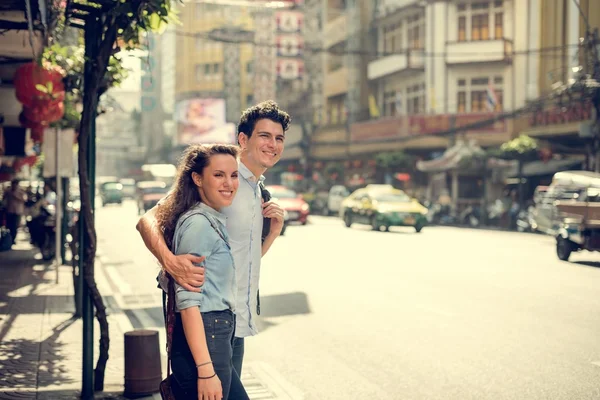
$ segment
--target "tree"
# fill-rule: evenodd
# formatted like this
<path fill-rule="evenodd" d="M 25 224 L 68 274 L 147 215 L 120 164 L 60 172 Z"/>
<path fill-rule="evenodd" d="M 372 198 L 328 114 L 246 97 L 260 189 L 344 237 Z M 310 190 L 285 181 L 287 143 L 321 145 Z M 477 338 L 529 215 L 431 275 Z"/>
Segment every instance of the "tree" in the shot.
<path fill-rule="evenodd" d="M 104 379 L 109 347 L 109 335 L 106 308 L 95 281 L 94 274 L 96 247 L 96 232 L 91 204 L 90 171 L 88 171 L 88 160 L 90 156 L 90 139 L 100 97 L 111 85 L 111 81 L 106 79 L 107 74 L 118 73 L 120 63 L 115 56 L 121 47 L 132 49 L 140 45 L 144 32 L 164 29 L 172 16 L 170 0 L 88 0 L 83 3 L 70 2 L 72 15 L 85 21 L 85 62 L 81 71 L 84 77 L 82 96 L 82 110 L 79 128 L 78 143 L 79 147 L 78 158 L 81 204 L 80 218 L 83 222 L 85 245 L 80 263 L 84 272 L 83 277 L 93 302 L 100 327 L 100 350 L 94 374 L 94 389 L 101 392 L 104 387 Z"/>
<path fill-rule="evenodd" d="M 387 152 L 379 153 L 376 157 L 376 162 L 377 166 L 386 170 L 404 170 L 411 169 L 414 165 L 415 161 L 415 157 L 406 153 L 402 151 L 397 151 L 393 152 Z"/>

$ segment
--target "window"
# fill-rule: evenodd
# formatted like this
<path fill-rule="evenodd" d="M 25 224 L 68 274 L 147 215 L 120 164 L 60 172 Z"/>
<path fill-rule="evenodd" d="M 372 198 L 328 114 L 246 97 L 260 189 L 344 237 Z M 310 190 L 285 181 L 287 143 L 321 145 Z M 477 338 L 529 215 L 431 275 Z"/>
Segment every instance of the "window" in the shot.
<path fill-rule="evenodd" d="M 246 73 L 248 74 L 252 74 L 253 72 L 253 65 L 251 61 L 246 64 Z"/>
<path fill-rule="evenodd" d="M 406 91 L 407 95 L 407 110 L 408 114 L 419 114 L 425 112 L 425 83 L 419 84 L 408 86 Z"/>
<path fill-rule="evenodd" d="M 210 75 L 211 73 L 211 65 L 209 64 L 204 64 L 204 74 L 206 75 Z"/>
<path fill-rule="evenodd" d="M 458 41 L 472 41 L 496 39 L 502 39 L 504 34 L 503 25 L 503 1 L 480 1 L 471 3 L 462 3 L 457 6 L 458 22 Z"/>
<path fill-rule="evenodd" d="M 500 112 L 503 108 L 503 79 L 500 75 L 493 77 L 476 77 L 469 80 L 461 79 L 457 81 L 457 113 L 463 113 L 489 112 L 491 111 Z M 495 103 L 495 107 L 492 111 L 490 108 L 493 104 L 488 101 L 488 94 Z"/>
<path fill-rule="evenodd" d="M 213 65 L 213 74 L 218 75 L 220 72 L 220 64 L 216 63 L 214 64 Z"/>
<path fill-rule="evenodd" d="M 407 18 L 407 25 L 408 49 L 422 49 L 424 46 L 424 37 L 425 33 L 424 20 L 424 14 L 416 14 Z"/>
<path fill-rule="evenodd" d="M 333 97 L 328 100 L 327 111 L 328 115 L 327 115 L 329 123 L 333 125 L 343 123 L 346 121 L 347 116 L 345 110 L 346 95 L 342 95 Z"/>
<path fill-rule="evenodd" d="M 195 18 L 197 19 L 201 19 L 204 13 L 203 6 L 205 4 L 201 3 L 196 3 L 195 8 Z"/>
<path fill-rule="evenodd" d="M 253 96 L 252 94 L 248 94 L 246 97 L 246 108 L 248 108 L 252 106 L 253 102 Z"/>
<path fill-rule="evenodd" d="M 459 16 L 458 26 L 459 24 L 458 30 L 459 28 L 458 37 L 458 41 L 466 41 L 467 36 L 466 27 L 466 18 L 465 16 L 461 16 L 460 18 Z"/>
<path fill-rule="evenodd" d="M 383 49 L 385 53 L 392 53 L 402 51 L 404 46 L 403 43 L 403 25 L 402 21 L 384 26 L 383 31 L 383 39 L 384 49 Z"/>
<path fill-rule="evenodd" d="M 203 44 L 203 39 L 199 37 L 196 37 L 195 40 L 195 46 L 197 51 L 201 51 L 203 48 L 204 42 Z"/>
<path fill-rule="evenodd" d="M 203 68 L 202 64 L 197 64 L 195 67 L 195 76 L 196 82 L 201 82 L 203 78 Z"/>
<path fill-rule="evenodd" d="M 399 95 L 400 97 L 402 92 L 394 90 L 384 92 L 384 105 L 383 116 L 395 116 L 400 114 L 398 109 L 396 101 Z"/>

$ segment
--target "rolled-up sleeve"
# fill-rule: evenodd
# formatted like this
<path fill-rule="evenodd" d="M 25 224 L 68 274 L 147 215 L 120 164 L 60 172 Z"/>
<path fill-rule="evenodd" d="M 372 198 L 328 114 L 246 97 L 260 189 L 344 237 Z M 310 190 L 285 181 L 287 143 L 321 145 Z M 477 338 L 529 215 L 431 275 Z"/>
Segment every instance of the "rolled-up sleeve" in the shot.
<path fill-rule="evenodd" d="M 212 253 L 218 240 L 218 236 L 205 216 L 201 215 L 194 215 L 187 218 L 176 232 L 177 238 L 177 244 L 175 254 L 179 255 L 184 254 L 191 254 L 199 256 L 204 256 L 207 260 Z M 176 284 L 176 305 L 178 310 L 182 310 L 188 308 L 196 306 L 201 308 L 204 293 L 191 292 Z M 204 267 L 204 262 L 196 265 Z"/>

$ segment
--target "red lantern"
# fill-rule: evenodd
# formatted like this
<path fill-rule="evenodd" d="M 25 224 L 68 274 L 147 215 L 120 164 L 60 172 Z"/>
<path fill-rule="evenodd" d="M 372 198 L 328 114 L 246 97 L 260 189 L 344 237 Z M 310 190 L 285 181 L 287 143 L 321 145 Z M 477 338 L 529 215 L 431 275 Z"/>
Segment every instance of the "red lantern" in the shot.
<path fill-rule="evenodd" d="M 30 121 L 38 122 L 40 124 L 56 122 L 62 118 L 64 114 L 64 103 L 60 102 L 53 105 L 38 106 L 30 107 L 24 107 L 23 112 L 26 118 Z"/>
<path fill-rule="evenodd" d="M 38 127 L 36 128 L 32 128 L 31 131 L 31 137 L 32 141 L 36 143 L 40 143 L 43 142 L 44 132 L 44 128 L 42 127 Z"/>
<path fill-rule="evenodd" d="M 14 78 L 14 84 L 17 98 L 24 106 L 31 107 L 38 101 L 46 102 L 61 101 L 64 99 L 64 85 L 62 81 L 63 77 L 60 69 L 47 69 L 34 62 L 23 65 L 17 69 Z M 41 91 L 35 86 L 40 85 L 48 89 L 48 93 Z"/>
<path fill-rule="evenodd" d="M 47 127 L 47 122 L 43 121 L 44 122 L 40 122 L 29 120 L 26 116 L 25 109 L 20 113 L 19 117 L 19 121 L 22 126 L 26 128 L 35 129 L 43 129 L 46 125 Z"/>

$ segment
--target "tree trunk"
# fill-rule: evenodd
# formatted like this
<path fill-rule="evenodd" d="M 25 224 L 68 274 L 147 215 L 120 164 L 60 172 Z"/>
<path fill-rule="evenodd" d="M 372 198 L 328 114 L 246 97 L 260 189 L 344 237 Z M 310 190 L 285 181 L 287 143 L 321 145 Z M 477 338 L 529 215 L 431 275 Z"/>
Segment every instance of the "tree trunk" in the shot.
<path fill-rule="evenodd" d="M 518 161 L 518 200 L 519 210 L 523 209 L 524 197 L 523 173 L 524 165 L 524 160 L 520 159 Z"/>
<path fill-rule="evenodd" d="M 83 279 L 88 288 L 96 311 L 96 315 L 100 328 L 99 354 L 94 374 L 94 391 L 103 391 L 106 365 L 109 355 L 109 328 L 105 306 L 101 295 L 95 281 L 95 258 L 97 241 L 94 218 L 91 207 L 91 197 L 96 188 L 91 188 L 88 173 L 87 162 L 89 155 L 89 143 L 91 123 L 98 105 L 101 83 L 104 78 L 117 33 L 114 20 L 104 25 L 91 23 L 105 32 L 98 47 L 98 52 L 92 60 L 93 64 L 89 75 L 85 78 L 89 80 L 85 85 L 81 123 L 78 139 L 79 148 L 78 157 L 81 203 L 81 209 L 79 218 L 83 218 L 87 246 L 84 250 L 84 256 L 80 263 L 83 267 Z M 92 25 L 86 29 L 93 29 Z"/>

